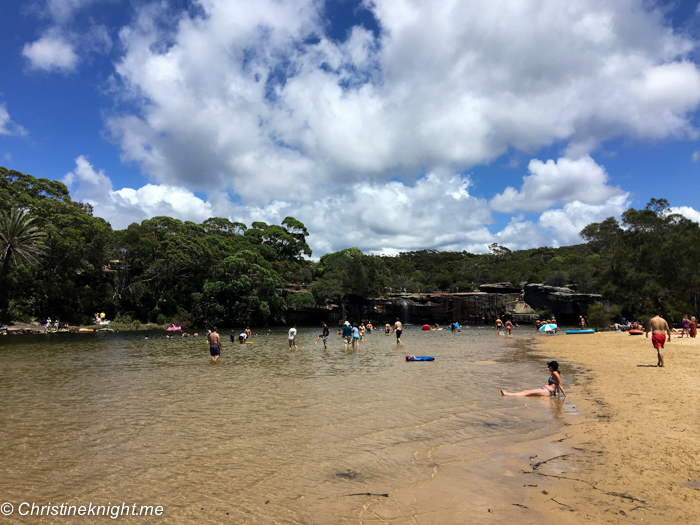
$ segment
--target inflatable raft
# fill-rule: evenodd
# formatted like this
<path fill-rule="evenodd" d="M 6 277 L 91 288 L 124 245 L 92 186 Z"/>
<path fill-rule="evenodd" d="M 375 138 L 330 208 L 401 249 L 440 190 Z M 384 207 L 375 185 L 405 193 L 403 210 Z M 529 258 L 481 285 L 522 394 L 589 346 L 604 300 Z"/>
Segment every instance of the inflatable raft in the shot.
<path fill-rule="evenodd" d="M 588 329 L 584 330 L 568 330 L 567 329 L 566 334 L 590 334 L 595 333 L 595 330 L 593 329 Z"/>
<path fill-rule="evenodd" d="M 631 330 L 629 330 L 629 335 L 643 335 L 645 332 L 643 330 L 633 329 Z"/>
<path fill-rule="evenodd" d="M 410 356 L 406 355 L 406 361 L 434 361 L 435 357 L 423 356 Z"/>

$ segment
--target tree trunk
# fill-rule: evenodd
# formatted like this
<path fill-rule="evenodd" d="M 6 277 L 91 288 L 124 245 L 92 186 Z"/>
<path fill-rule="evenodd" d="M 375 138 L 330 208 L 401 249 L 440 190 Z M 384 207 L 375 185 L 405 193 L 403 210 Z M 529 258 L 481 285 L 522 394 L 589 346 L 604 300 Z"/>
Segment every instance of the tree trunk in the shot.
<path fill-rule="evenodd" d="M 12 250 L 11 248 L 6 252 L 6 256 L 3 262 L 2 268 L 0 270 L 0 309 L 3 303 L 2 301 L 3 295 L 3 289 L 2 285 L 4 280 L 5 275 L 9 266 L 9 263 L 12 256 Z"/>

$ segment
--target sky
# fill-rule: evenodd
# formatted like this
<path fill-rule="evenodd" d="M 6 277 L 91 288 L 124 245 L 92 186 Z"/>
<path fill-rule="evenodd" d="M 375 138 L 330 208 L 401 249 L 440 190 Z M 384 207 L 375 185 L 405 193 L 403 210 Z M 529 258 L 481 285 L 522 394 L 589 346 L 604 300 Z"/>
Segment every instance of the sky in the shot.
<path fill-rule="evenodd" d="M 484 252 L 494 242 L 512 249 L 579 244 L 582 227 L 645 205 L 652 198 L 667 198 L 673 210 L 700 223 L 700 54 L 700 9 L 697 1 L 595 0 L 440 0 L 130 0 L 8 0 L 0 2 L 0 166 L 66 183 L 74 199 L 88 203 L 117 230 L 159 214 L 199 223 L 214 215 L 249 224 L 257 220 L 277 225 L 289 215 L 305 223 L 314 257 L 353 246 L 374 254 L 426 249 Z"/>

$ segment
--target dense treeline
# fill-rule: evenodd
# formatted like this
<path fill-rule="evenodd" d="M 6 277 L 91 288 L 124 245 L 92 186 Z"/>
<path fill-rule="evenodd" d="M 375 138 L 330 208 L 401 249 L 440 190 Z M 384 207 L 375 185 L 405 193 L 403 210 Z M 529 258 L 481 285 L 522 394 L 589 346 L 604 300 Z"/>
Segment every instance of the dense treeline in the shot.
<path fill-rule="evenodd" d="M 553 286 L 570 286 L 580 293 L 599 293 L 616 306 L 608 311 L 614 316 L 619 313 L 630 318 L 649 318 L 655 308 L 660 308 L 671 319 L 679 321 L 683 316 L 697 314 L 700 291 L 700 225 L 680 215 L 670 213 L 668 201 L 653 199 L 644 210 L 628 209 L 619 220 L 611 218 L 587 226 L 581 234 L 588 243 L 574 246 L 513 251 L 496 244 L 489 246 L 490 254 L 478 255 L 462 252 L 439 252 L 430 250 L 402 253 L 395 257 L 376 257 L 363 255 L 355 248 L 323 256 L 315 267 L 313 293 L 317 301 L 341 300 L 349 294 L 376 295 L 387 289 L 430 292 L 436 289 L 451 291 L 472 291 L 482 283 L 509 282 L 514 284 L 529 283 L 543 283 Z"/>
<path fill-rule="evenodd" d="M 586 227 L 581 234 L 588 243 L 574 246 L 513 251 L 494 243 L 487 254 L 426 250 L 402 253 L 395 257 L 364 255 L 355 247 L 322 256 L 317 264 L 309 261 L 308 232 L 302 223 L 289 216 L 278 226 L 255 221 L 249 226 L 222 218 L 211 218 L 200 224 L 158 216 L 116 231 L 104 220 L 93 216 L 91 205 L 72 201 L 64 184 L 0 168 L 0 212 L 6 216 L 13 210 L 25 211 L 34 226 L 43 232 L 40 267 L 16 256 L 0 281 L 0 298 L 3 320 L 23 321 L 50 316 L 75 323 L 87 323 L 96 310 L 120 321 L 170 322 L 195 325 L 272 324 L 282 321 L 286 308 L 348 300 L 350 296 L 377 297 L 393 291 L 469 291 L 489 282 L 536 283 L 572 287 L 582 293 L 601 293 L 627 316 L 646 317 L 658 306 L 674 319 L 696 311 L 700 284 L 700 225 L 681 216 L 669 213 L 667 201 L 653 199 L 644 210 L 629 209 L 619 220 L 612 218 Z M 306 285 L 289 287 L 292 282 Z"/>
<path fill-rule="evenodd" d="M 279 292 L 290 275 L 309 263 L 303 257 L 312 255 L 306 240 L 308 233 L 303 224 L 288 216 L 280 226 L 254 222 L 250 227 L 221 218 L 211 218 L 200 224 L 163 217 L 156 217 L 114 232 L 105 220 L 93 216 L 91 205 L 73 202 L 64 184 L 0 168 L 0 211 L 6 214 L 13 209 L 23 209 L 45 233 L 42 265 L 39 269 L 20 260 L 11 265 L 1 289 L 4 319 L 22 321 L 49 316 L 76 323 L 89 323 L 94 312 L 102 312 L 119 321 L 141 320 L 162 324 L 172 319 L 185 325 L 254 323 L 261 324 L 278 320 L 286 304 Z"/>

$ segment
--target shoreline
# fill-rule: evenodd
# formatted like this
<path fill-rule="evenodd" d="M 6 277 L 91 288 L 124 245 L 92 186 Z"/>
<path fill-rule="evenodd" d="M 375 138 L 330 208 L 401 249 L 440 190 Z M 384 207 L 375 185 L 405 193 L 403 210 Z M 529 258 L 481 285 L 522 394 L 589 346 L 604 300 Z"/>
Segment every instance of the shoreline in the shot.
<path fill-rule="evenodd" d="M 666 367 L 656 368 L 656 353 L 649 338 L 622 333 L 608 332 L 577 337 L 565 336 L 537 339 L 533 349 L 536 353 L 579 368 L 573 382 L 564 376 L 564 382 L 582 416 L 569 418 L 568 425 L 554 439 L 562 444 L 562 458 L 547 463 L 546 468 L 538 469 L 533 479 L 555 481 L 546 495 L 534 488 L 524 504 L 536 513 L 553 518 L 560 523 L 622 523 L 634 519 L 651 523 L 691 523 L 700 521 L 700 512 L 696 503 L 700 489 L 700 468 L 695 460 L 700 444 L 700 424 L 696 416 L 700 407 L 696 394 L 700 379 L 700 365 L 697 358 L 700 351 L 700 339 L 674 338 L 666 344 L 664 355 Z"/>

